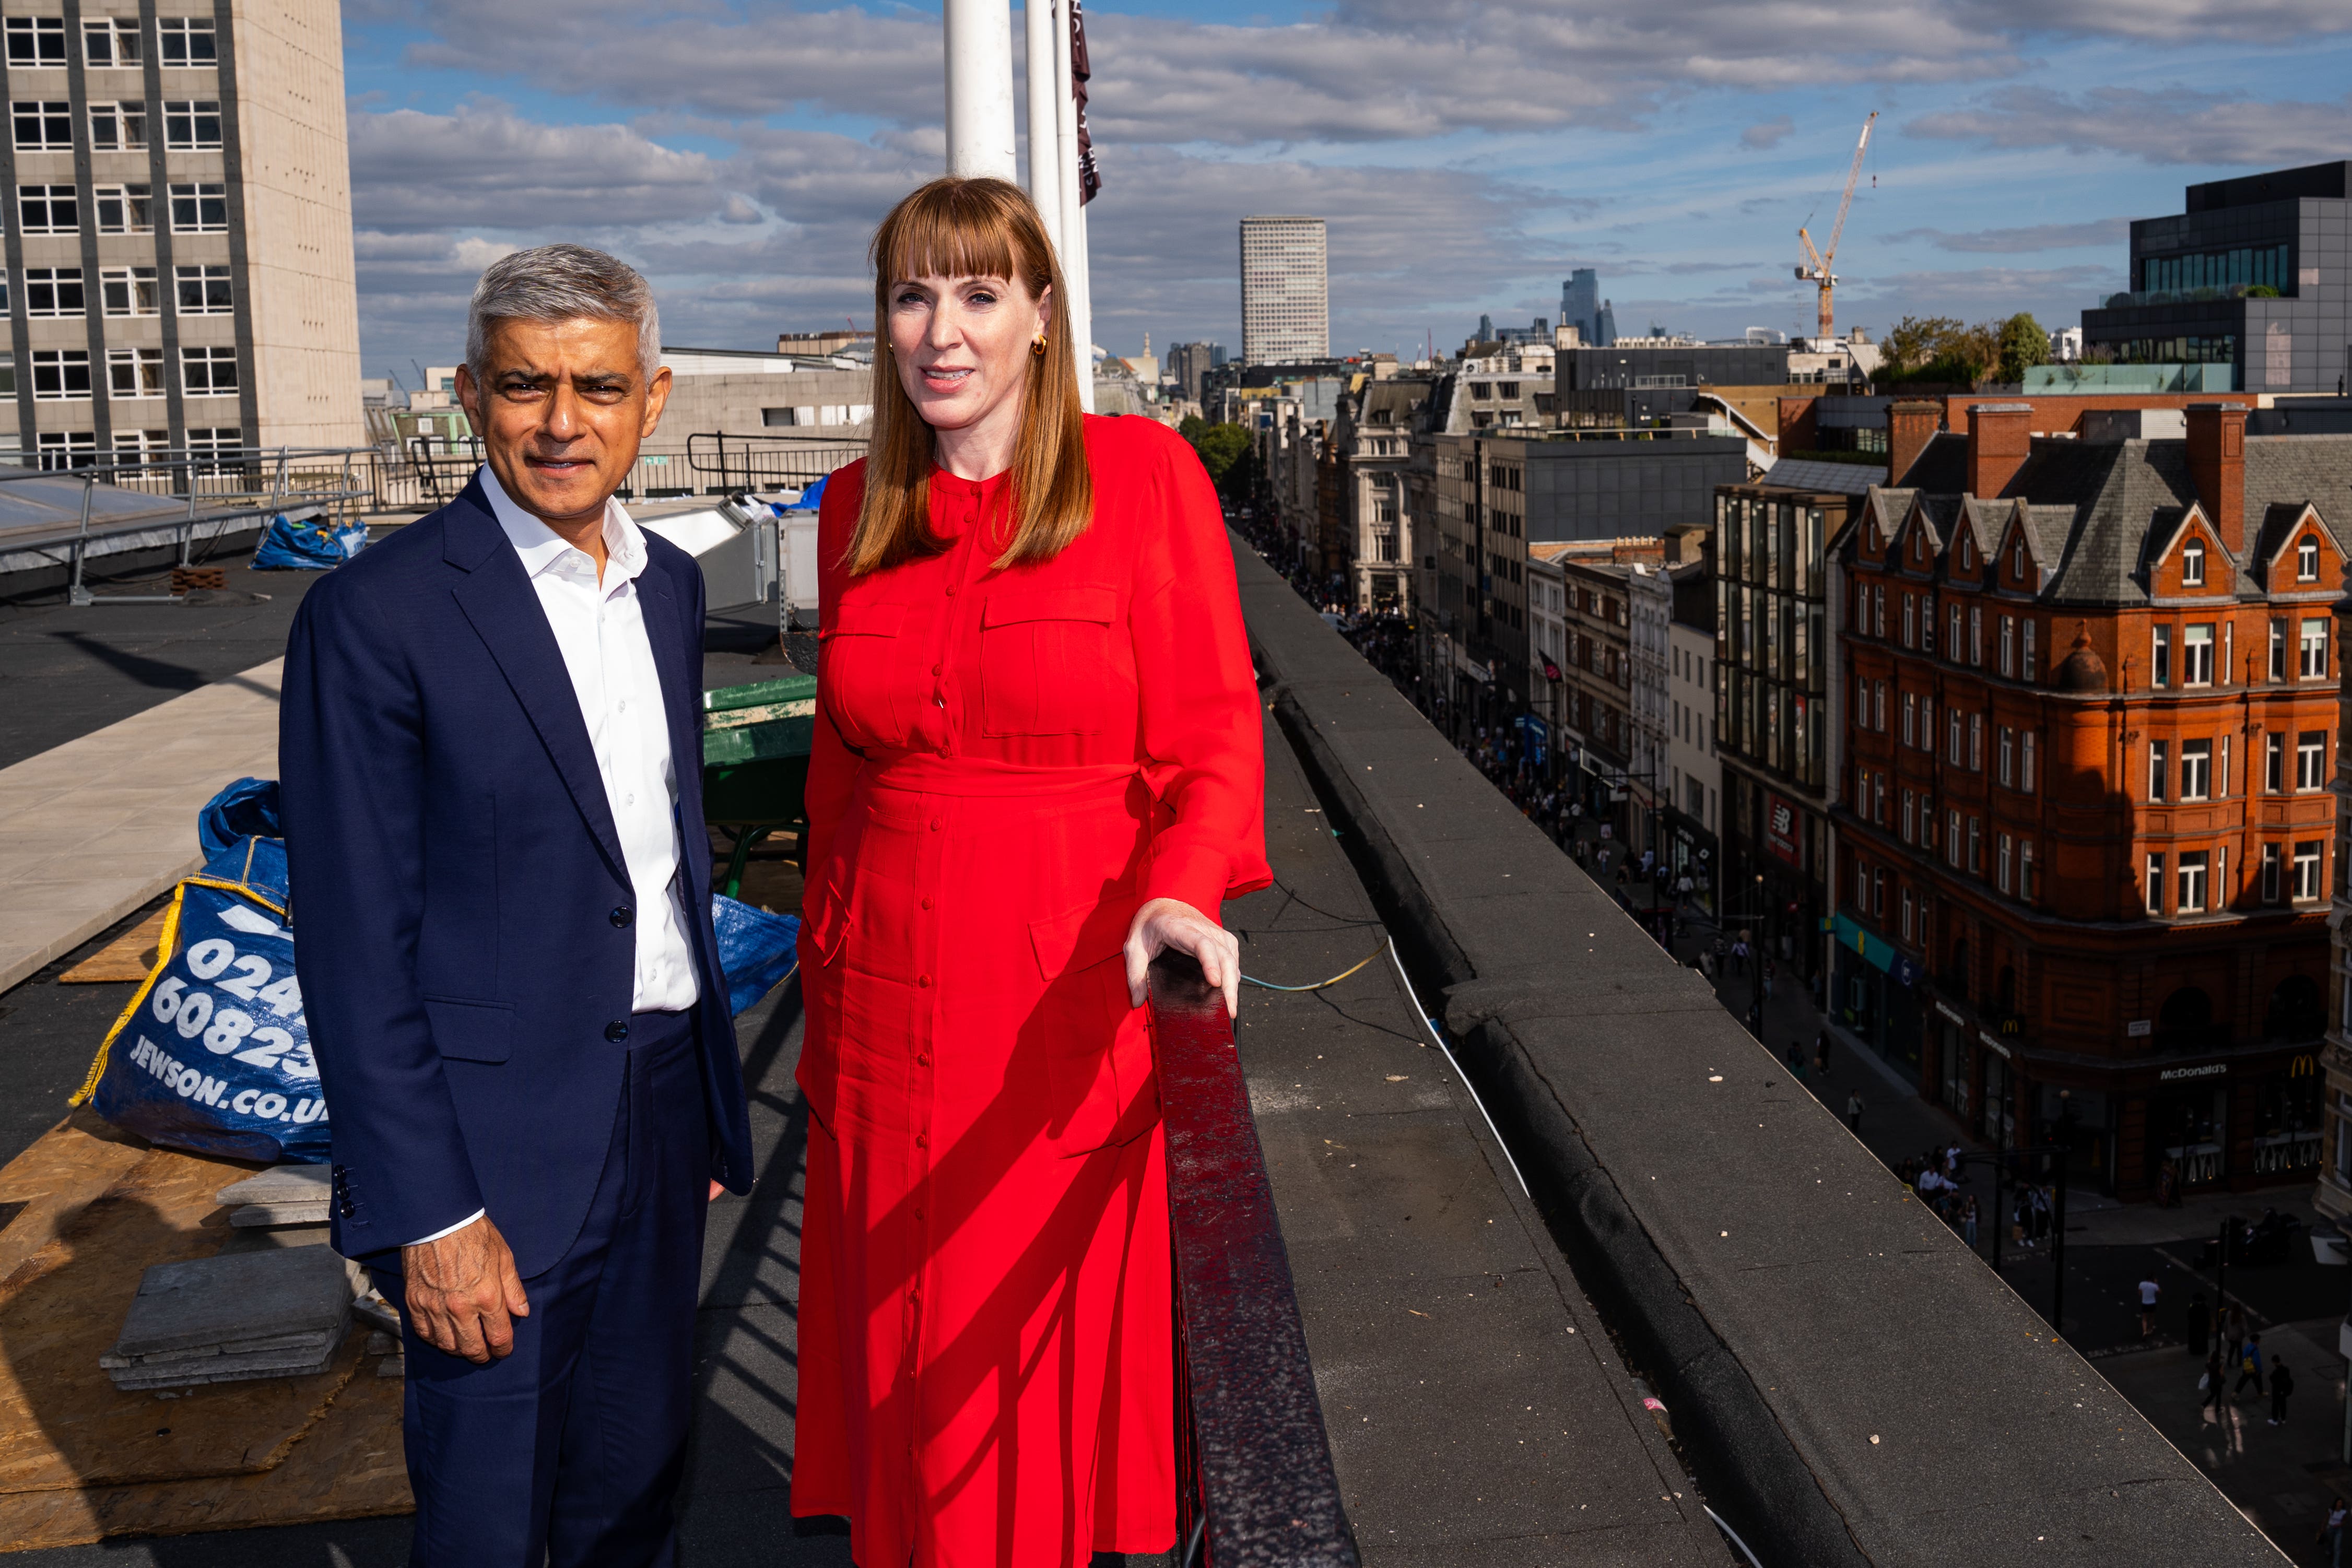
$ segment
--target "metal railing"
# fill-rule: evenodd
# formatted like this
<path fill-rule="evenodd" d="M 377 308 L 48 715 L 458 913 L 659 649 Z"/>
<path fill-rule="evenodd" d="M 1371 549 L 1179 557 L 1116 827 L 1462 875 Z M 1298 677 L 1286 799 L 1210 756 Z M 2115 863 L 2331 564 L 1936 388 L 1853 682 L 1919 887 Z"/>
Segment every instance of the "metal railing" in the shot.
<path fill-rule="evenodd" d="M 1357 1568 L 1360 1562 L 1339 1492 L 1274 1201 L 1222 993 L 1207 986 L 1192 958 L 1165 954 L 1151 966 L 1150 996 L 1166 1138 L 1176 1298 L 1180 1568 Z"/>
<path fill-rule="evenodd" d="M 70 532 L 6 541 L 14 549 L 62 549 L 70 558 L 68 601 L 75 605 L 178 602 L 178 595 L 92 595 L 84 582 L 91 545 L 124 536 L 169 532 L 175 538 L 179 565 L 187 566 L 199 533 L 217 536 L 237 520 L 271 516 L 290 507 L 350 511 L 371 494 L 362 469 L 371 449 L 334 448 L 304 449 L 287 446 L 273 449 L 200 447 L 152 451 L 120 461 L 23 468 L 0 467 L 0 486 L 80 481 L 79 522 Z M 174 520 L 153 512 L 110 520 L 96 517 L 93 504 L 99 484 L 161 499 L 185 500 L 184 514 Z"/>
<path fill-rule="evenodd" d="M 717 488 L 728 492 L 803 488 L 866 455 L 866 442 L 832 437 L 733 434 L 704 432 L 688 436 L 688 465 L 698 477 L 710 478 Z"/>

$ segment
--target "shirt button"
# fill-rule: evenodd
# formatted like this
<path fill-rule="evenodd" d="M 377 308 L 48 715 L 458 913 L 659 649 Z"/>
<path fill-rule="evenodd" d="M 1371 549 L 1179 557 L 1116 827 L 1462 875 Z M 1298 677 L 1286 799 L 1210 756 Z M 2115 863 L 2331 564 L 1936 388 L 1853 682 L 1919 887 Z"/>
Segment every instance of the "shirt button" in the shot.
<path fill-rule="evenodd" d="M 617 704 L 617 711 L 622 712 L 625 712 L 627 704 L 625 699 L 622 699 Z"/>
<path fill-rule="evenodd" d="M 953 596 L 957 591 L 957 586 L 951 583 L 946 586 L 945 591 L 948 596 Z"/>
<path fill-rule="evenodd" d="M 950 756 L 950 747 L 943 746 L 939 748 L 939 755 L 942 758 L 946 758 Z"/>
<path fill-rule="evenodd" d="M 934 664 L 930 668 L 930 673 L 935 676 L 940 675 L 942 669 L 942 665 L 939 664 Z"/>
<path fill-rule="evenodd" d="M 931 984 L 931 978 L 928 975 L 919 976 L 919 988 L 929 988 Z"/>
<path fill-rule="evenodd" d="M 613 926 L 625 928 L 631 925 L 634 918 L 634 911 L 628 904 L 614 907 L 608 917 Z"/>
<path fill-rule="evenodd" d="M 940 821 L 937 818 L 932 818 L 929 823 L 929 831 L 940 831 Z"/>
<path fill-rule="evenodd" d="M 914 1138 L 915 1146 L 927 1149 L 929 1142 L 927 1132 L 919 1132 Z"/>
<path fill-rule="evenodd" d="M 930 896 L 924 896 L 919 903 L 922 909 L 928 911 L 933 909 L 934 902 Z"/>
<path fill-rule="evenodd" d="M 916 1061 L 918 1065 L 927 1067 L 930 1064 L 930 1058 L 928 1052 L 918 1053 Z"/>

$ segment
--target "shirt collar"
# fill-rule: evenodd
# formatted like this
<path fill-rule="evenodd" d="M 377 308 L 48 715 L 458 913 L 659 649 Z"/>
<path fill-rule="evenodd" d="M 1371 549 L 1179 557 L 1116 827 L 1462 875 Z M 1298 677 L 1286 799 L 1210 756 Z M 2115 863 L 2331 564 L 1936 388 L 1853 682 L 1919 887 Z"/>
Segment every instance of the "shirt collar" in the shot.
<path fill-rule="evenodd" d="M 528 577 L 536 578 L 554 568 L 573 548 L 539 518 L 515 503 L 488 464 L 478 474 L 498 523 L 522 562 Z M 616 498 L 607 498 L 603 533 L 608 557 L 602 590 L 608 593 L 642 574 L 649 560 L 643 532 Z"/>

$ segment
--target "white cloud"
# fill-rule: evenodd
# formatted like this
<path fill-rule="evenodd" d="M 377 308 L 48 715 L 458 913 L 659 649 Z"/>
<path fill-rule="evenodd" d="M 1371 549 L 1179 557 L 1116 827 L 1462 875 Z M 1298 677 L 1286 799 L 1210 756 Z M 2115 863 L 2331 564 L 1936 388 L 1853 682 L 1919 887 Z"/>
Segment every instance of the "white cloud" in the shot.
<path fill-rule="evenodd" d="M 1743 146 L 1754 150 L 1769 150 L 1775 147 L 1795 129 L 1792 117 L 1783 114 L 1773 119 L 1748 126 L 1741 133 L 1740 141 Z"/>
<path fill-rule="evenodd" d="M 2001 148 L 2062 147 L 2078 152 L 2122 152 L 2151 163 L 2236 164 L 2274 166 L 2342 158 L 2352 146 L 2352 97 L 2332 102 L 2224 98 L 2185 89 L 2096 88 L 2074 97 L 2041 87 L 2021 86 L 1998 89 L 1969 108 L 1920 116 L 1904 128 L 1913 135 L 1973 141 Z"/>
<path fill-rule="evenodd" d="M 2119 216 L 2070 224 L 2053 224 L 1956 233 L 1929 228 L 1902 231 L 1884 236 L 1888 244 L 1921 239 L 1948 252 L 2009 254 L 2058 249 L 2121 246 L 2128 242 L 2130 219 Z"/>
<path fill-rule="evenodd" d="M 712 215 L 724 205 L 712 158 L 663 147 L 627 127 L 616 124 L 556 125 L 527 120 L 501 103 L 477 100 L 439 115 L 405 109 L 348 115 L 356 221 L 383 229 L 442 229 L 464 223 L 509 228 L 556 226 L 588 232 L 619 222 L 686 221 Z"/>

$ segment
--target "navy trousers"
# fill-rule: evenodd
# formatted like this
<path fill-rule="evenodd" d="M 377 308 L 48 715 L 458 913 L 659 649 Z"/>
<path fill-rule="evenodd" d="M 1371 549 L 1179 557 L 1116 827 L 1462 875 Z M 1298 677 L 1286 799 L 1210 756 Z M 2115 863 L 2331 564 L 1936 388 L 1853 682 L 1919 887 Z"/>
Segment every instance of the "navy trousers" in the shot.
<path fill-rule="evenodd" d="M 530 1315 L 515 1320 L 512 1354 L 482 1366 L 436 1350 L 405 1327 L 404 1447 L 417 1511 L 411 1568 L 669 1568 L 675 1558 L 675 1498 L 682 1474 L 693 1399 L 693 1341 L 710 1164 L 709 1117 L 689 1014 L 654 1014 L 634 1018 L 623 1093 L 602 1176 L 577 1242 L 551 1270 L 524 1282 Z M 374 1276 L 386 1297 L 400 1303 L 398 1273 L 384 1270 Z"/>

